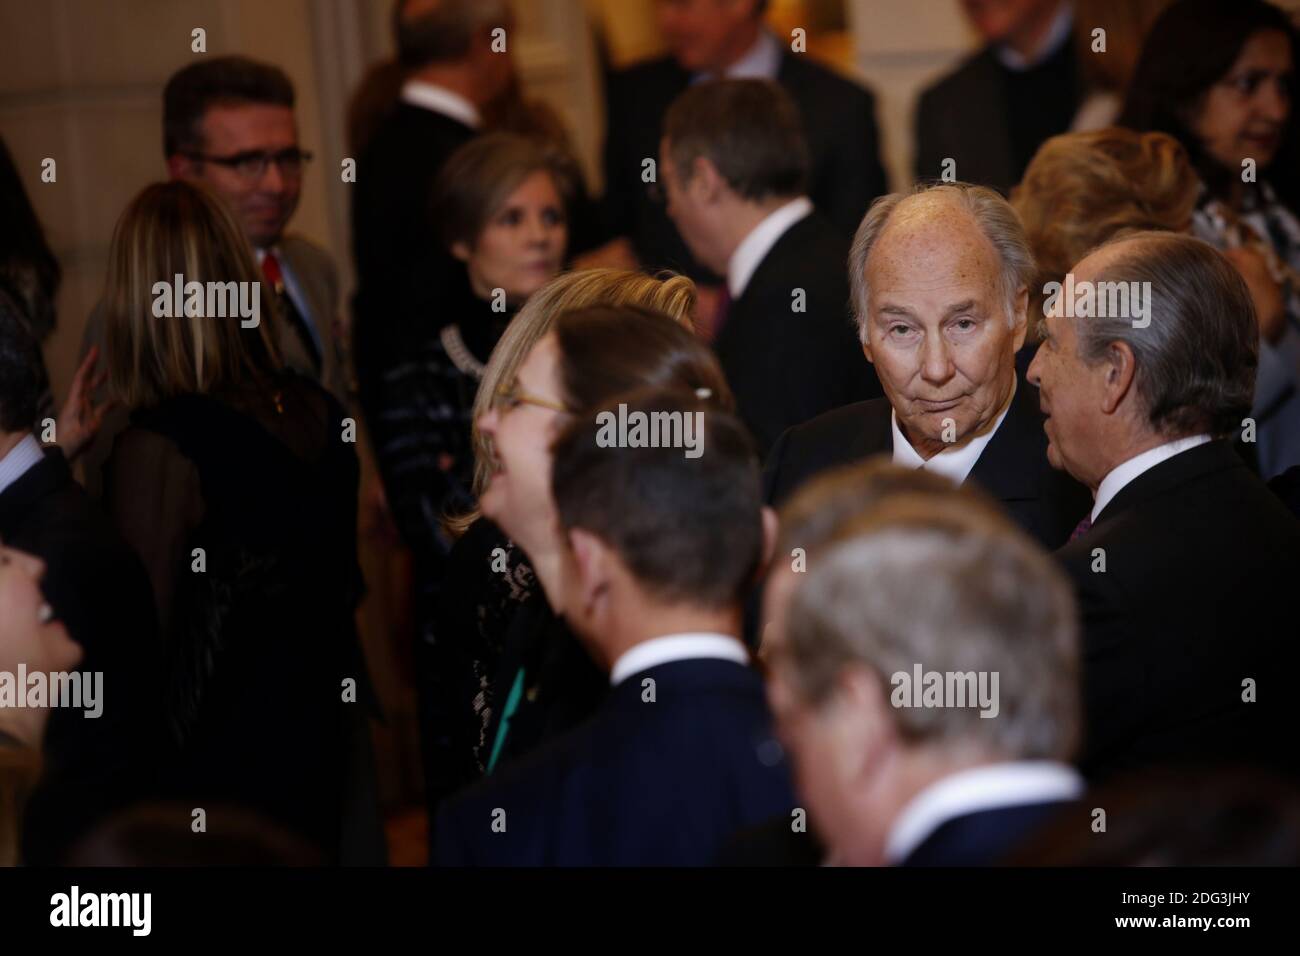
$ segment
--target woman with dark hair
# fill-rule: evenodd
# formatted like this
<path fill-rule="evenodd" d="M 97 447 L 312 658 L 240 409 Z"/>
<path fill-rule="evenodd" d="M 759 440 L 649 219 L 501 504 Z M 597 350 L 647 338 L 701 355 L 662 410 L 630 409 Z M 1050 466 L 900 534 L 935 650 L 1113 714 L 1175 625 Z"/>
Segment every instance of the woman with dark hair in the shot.
<path fill-rule="evenodd" d="M 1220 249 L 1233 261 L 1251 289 L 1261 333 L 1260 365 L 1252 415 L 1257 425 L 1258 468 L 1266 479 L 1300 463 L 1300 221 L 1286 199 L 1295 199 L 1294 171 L 1297 167 L 1297 118 L 1290 102 L 1299 43 L 1295 28 L 1284 12 L 1263 0 L 1181 0 L 1165 11 L 1153 26 L 1138 64 L 1119 124 L 1135 130 L 1166 132 L 1181 141 L 1202 184 L 1193 219 L 1193 232 Z"/>
<path fill-rule="evenodd" d="M 61 268 L 47 242 L 41 225 L 23 186 L 15 164 L 4 140 L 0 137 L 0 222 L 5 226 L 0 232 L 0 286 L 9 293 L 26 313 L 31 331 L 42 342 L 53 332 L 56 324 L 55 301 L 61 279 Z"/>

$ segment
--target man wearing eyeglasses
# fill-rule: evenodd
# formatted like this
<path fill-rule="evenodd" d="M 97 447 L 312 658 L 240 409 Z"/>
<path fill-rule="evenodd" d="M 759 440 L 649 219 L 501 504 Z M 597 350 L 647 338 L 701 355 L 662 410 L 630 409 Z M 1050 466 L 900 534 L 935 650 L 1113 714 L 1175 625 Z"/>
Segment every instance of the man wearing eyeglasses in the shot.
<path fill-rule="evenodd" d="M 345 364 L 341 359 L 341 330 L 338 323 L 338 276 L 327 252 L 304 238 L 284 233 L 298 205 L 305 168 L 312 155 L 300 149 L 294 112 L 295 94 L 291 81 L 279 68 L 233 55 L 201 61 L 174 74 L 164 90 L 164 146 L 169 176 L 204 184 L 229 204 L 256 252 L 267 286 L 278 298 L 283 318 L 278 339 L 287 364 L 319 382 L 346 402 Z"/>

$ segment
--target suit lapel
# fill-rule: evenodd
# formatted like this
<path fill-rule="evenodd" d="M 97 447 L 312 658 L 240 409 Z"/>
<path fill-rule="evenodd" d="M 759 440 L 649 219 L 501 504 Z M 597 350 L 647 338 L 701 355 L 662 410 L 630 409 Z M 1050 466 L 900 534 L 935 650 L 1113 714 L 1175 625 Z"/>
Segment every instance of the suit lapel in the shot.
<path fill-rule="evenodd" d="M 1046 440 L 1038 407 L 1037 390 L 1022 380 L 1018 380 L 1015 394 L 1004 420 L 977 460 L 968 477 L 996 499 L 1005 502 L 1038 499 L 1041 473 L 1046 464 Z"/>

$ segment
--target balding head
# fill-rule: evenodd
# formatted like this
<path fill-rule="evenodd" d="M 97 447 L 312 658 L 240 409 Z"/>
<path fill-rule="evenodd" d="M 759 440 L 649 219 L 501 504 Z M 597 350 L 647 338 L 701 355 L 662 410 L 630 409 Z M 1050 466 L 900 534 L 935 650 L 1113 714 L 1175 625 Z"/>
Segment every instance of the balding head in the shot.
<path fill-rule="evenodd" d="M 393 30 L 398 57 L 404 68 L 416 70 L 434 63 L 454 62 L 466 59 L 470 55 L 475 36 L 496 27 L 508 28 L 513 20 L 509 0 L 398 0 L 394 7 Z"/>
<path fill-rule="evenodd" d="M 989 431 L 1011 397 L 1015 378 L 1015 354 L 1024 341 L 1030 280 L 1034 274 L 1033 259 L 1015 213 L 1001 196 L 986 188 L 961 184 L 924 187 L 910 195 L 896 194 L 876 200 L 860 226 L 850 256 L 849 265 L 855 310 L 865 354 L 874 365 L 908 442 L 925 459 Z"/>

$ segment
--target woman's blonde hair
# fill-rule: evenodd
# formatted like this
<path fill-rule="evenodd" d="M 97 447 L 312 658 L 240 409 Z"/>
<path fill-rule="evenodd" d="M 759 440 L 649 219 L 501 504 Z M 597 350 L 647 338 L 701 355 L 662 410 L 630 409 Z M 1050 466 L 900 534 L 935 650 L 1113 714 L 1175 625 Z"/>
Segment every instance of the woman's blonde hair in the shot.
<path fill-rule="evenodd" d="M 549 332 L 555 319 L 564 313 L 593 306 L 638 306 L 661 312 L 693 331 L 696 292 L 694 282 L 683 276 L 670 274 L 654 277 L 637 272 L 612 269 L 592 269 L 561 274 L 533 294 L 511 322 L 492 353 L 477 391 L 473 409 L 472 445 L 474 456 L 473 492 L 476 500 L 487 487 L 493 454 L 490 443 L 476 425 L 480 417 L 498 405 L 500 388 L 512 383 L 520 367 L 535 344 Z M 446 527 L 451 534 L 459 536 L 480 516 L 477 507 L 466 515 L 447 518 Z"/>
<path fill-rule="evenodd" d="M 178 274 L 182 283 L 197 282 L 221 291 L 226 303 L 238 301 L 229 294 L 243 289 L 259 295 L 262 277 L 254 256 L 235 219 L 219 199 L 198 185 L 179 180 L 147 186 L 129 205 L 117 225 L 111 245 L 105 295 L 106 355 L 111 391 L 129 408 L 153 405 L 177 394 L 209 392 L 219 387 L 276 372 L 282 365 L 272 332 L 278 319 L 271 295 L 261 295 L 258 326 L 243 329 L 239 314 L 226 317 L 185 315 L 184 301 L 172 303 L 172 317 L 155 317 L 155 284 L 162 282 L 171 290 Z"/>
<path fill-rule="evenodd" d="M 1121 128 L 1109 128 L 1095 131 L 1063 134 L 1048 139 L 1034 155 L 1020 183 L 1011 192 L 1011 202 L 1023 225 L 1038 266 L 1038 275 L 1031 291 L 1031 314 L 1041 315 L 1045 283 L 1062 281 L 1066 273 L 1092 249 L 1123 232 L 1149 230 L 1184 232 L 1190 228 L 1197 195 L 1197 178 L 1182 147 L 1173 137 L 1157 132 L 1140 133 Z"/>

